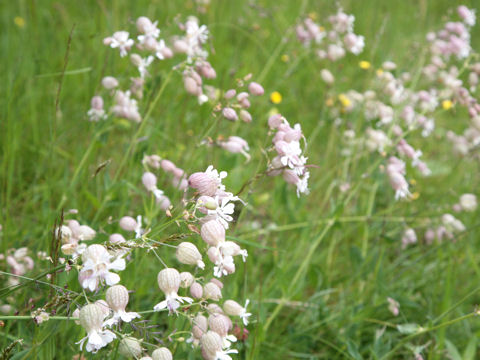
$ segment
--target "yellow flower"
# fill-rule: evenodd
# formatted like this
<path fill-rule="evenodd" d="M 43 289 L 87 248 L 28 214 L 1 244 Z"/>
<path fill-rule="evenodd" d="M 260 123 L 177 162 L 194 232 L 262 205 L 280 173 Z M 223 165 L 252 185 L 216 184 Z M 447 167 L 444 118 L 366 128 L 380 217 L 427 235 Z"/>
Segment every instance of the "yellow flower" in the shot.
<path fill-rule="evenodd" d="M 442 102 L 442 107 L 444 110 L 448 110 L 452 108 L 453 106 L 453 102 L 450 100 L 445 100 L 443 101 Z"/>
<path fill-rule="evenodd" d="M 370 62 L 366 61 L 365 62 L 364 60 L 359 62 L 359 67 L 362 69 L 366 70 L 370 68 L 371 66 Z"/>
<path fill-rule="evenodd" d="M 272 103 L 277 104 L 281 103 L 282 101 L 282 95 L 277 91 L 270 93 L 270 99 Z"/>
<path fill-rule="evenodd" d="M 417 184 L 417 183 L 415 179 L 411 179 L 410 182 L 411 185 L 414 186 Z"/>
<path fill-rule="evenodd" d="M 281 57 L 281 61 L 286 62 L 284 63 L 289 62 L 290 59 L 288 54 L 283 54 Z"/>
<path fill-rule="evenodd" d="M 318 16 L 316 12 L 310 12 L 308 15 L 309 18 L 313 20 L 316 20 Z"/>
<path fill-rule="evenodd" d="M 384 72 L 383 69 L 379 68 L 381 69 L 377 69 L 376 72 L 377 76 L 381 76 Z"/>
<path fill-rule="evenodd" d="M 411 198 L 412 200 L 416 200 L 420 197 L 420 193 L 418 192 L 414 192 L 413 194 L 412 192 Z"/>
<path fill-rule="evenodd" d="M 339 100 L 344 107 L 349 107 L 351 104 L 351 100 L 344 94 L 340 94 L 338 97 Z"/>
<path fill-rule="evenodd" d="M 14 19 L 14 21 L 15 25 L 21 28 L 23 28 L 25 25 L 25 21 L 22 17 L 18 16 L 17 15 Z"/>

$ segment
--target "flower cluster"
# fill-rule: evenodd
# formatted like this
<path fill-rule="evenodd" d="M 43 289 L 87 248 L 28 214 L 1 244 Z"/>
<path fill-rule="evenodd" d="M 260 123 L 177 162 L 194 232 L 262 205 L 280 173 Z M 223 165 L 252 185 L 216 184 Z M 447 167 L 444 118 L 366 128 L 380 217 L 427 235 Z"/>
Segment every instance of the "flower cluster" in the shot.
<path fill-rule="evenodd" d="M 353 30 L 354 26 L 355 16 L 344 13 L 340 8 L 336 14 L 331 16 L 328 19 L 331 29 L 327 30 L 309 18 L 302 21 L 296 28 L 297 39 L 306 47 L 313 47 L 318 57 L 322 59 L 327 59 L 332 61 L 336 61 L 342 58 L 346 55 L 347 51 L 355 55 L 359 54 L 363 51 L 365 44 L 364 37 L 360 35 L 355 34 Z"/>
<path fill-rule="evenodd" d="M 268 124 L 271 130 L 275 132 L 273 139 L 273 147 L 277 154 L 272 160 L 267 171 L 268 175 L 273 176 L 282 175 L 285 181 L 290 184 L 295 185 L 297 190 L 297 196 L 303 193 L 309 194 L 308 181 L 310 174 L 306 165 L 307 157 L 303 156 L 303 151 L 301 147 L 301 140 L 305 140 L 300 124 L 295 124 L 292 128 L 287 120 L 279 114 L 274 114 L 268 120 Z"/>

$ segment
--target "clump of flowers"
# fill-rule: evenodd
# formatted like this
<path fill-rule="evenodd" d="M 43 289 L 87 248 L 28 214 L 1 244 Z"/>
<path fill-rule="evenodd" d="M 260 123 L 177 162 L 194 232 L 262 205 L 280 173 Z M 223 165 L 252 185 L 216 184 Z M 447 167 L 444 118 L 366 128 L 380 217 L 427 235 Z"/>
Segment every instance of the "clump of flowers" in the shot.
<path fill-rule="evenodd" d="M 287 183 L 291 184 L 296 186 L 297 196 L 303 193 L 308 194 L 308 180 L 310 175 L 306 163 L 308 158 L 304 156 L 301 144 L 302 139 L 306 143 L 300 124 L 295 124 L 293 129 L 285 118 L 281 114 L 276 114 L 269 117 L 268 124 L 270 128 L 274 133 L 272 141 L 274 150 L 277 155 L 272 159 L 266 173 L 271 176 L 281 175 Z"/>
<path fill-rule="evenodd" d="M 296 26 L 296 32 L 298 40 L 306 47 L 312 48 L 320 59 L 327 59 L 331 61 L 336 61 L 342 58 L 349 52 L 355 55 L 359 55 L 363 51 L 365 44 L 364 37 L 354 33 L 354 28 L 355 16 L 344 13 L 340 8 L 337 13 L 328 18 L 329 30 L 309 18 L 304 19 L 301 23 Z"/>

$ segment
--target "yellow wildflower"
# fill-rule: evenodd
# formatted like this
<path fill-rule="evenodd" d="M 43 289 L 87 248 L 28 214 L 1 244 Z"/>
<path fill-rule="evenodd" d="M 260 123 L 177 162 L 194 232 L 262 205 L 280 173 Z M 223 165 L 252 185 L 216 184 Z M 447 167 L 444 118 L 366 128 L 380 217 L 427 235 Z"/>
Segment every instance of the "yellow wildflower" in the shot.
<path fill-rule="evenodd" d="M 351 104 L 351 100 L 344 94 L 340 94 L 338 97 L 339 100 L 344 107 L 349 107 Z"/>
<path fill-rule="evenodd" d="M 450 100 L 443 100 L 442 103 L 442 107 L 444 110 L 448 110 L 452 108 L 453 106 L 453 102 Z"/>
<path fill-rule="evenodd" d="M 25 22 L 24 18 L 20 17 L 21 16 L 16 16 L 14 19 L 14 21 L 15 25 L 19 27 L 19 28 L 23 28 L 25 26 Z"/>
<path fill-rule="evenodd" d="M 276 104 L 280 104 L 282 101 L 282 95 L 277 91 L 270 93 L 270 99 L 272 103 Z"/>
<path fill-rule="evenodd" d="M 359 62 L 359 67 L 362 69 L 366 70 L 370 68 L 371 66 L 370 62 L 364 60 Z"/>

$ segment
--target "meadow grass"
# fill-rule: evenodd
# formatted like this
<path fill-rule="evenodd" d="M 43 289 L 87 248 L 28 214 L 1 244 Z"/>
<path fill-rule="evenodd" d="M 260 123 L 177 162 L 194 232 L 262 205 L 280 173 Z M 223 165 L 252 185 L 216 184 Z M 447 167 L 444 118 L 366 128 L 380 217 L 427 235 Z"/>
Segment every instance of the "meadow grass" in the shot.
<path fill-rule="evenodd" d="M 249 261 L 228 279 L 228 297 L 252 300 L 253 322 L 238 359 L 413 359 L 411 347 L 429 344 L 423 352 L 425 359 L 477 359 L 478 319 L 474 317 L 480 298 L 478 212 L 462 218 L 468 229 L 456 242 L 400 249 L 399 239 L 406 224 L 422 228 L 428 218 L 442 215 L 461 193 L 476 192 L 480 180 L 478 162 L 452 157 L 449 144 L 431 139 L 422 146 L 434 174 L 427 179 L 418 179 L 414 189 L 421 196 L 412 202 L 395 202 L 385 177 L 378 173 L 378 157 L 364 152 L 348 158 L 341 154 L 342 135 L 326 109 L 327 86 L 320 80 L 321 63 L 296 43 L 292 29 L 302 14 L 313 13 L 321 19 L 337 10 L 334 1 L 239 1 L 213 0 L 206 14 L 197 15 L 210 28 L 212 51 L 209 59 L 219 75 L 212 83 L 223 90 L 232 86 L 237 78 L 252 72 L 268 93 L 279 90 L 284 99 L 277 105 L 257 101 L 252 125 L 244 127 L 214 120 L 208 107 L 200 107 L 182 88 L 180 75 L 169 70 L 176 62 L 172 59 L 161 65 L 148 87 L 144 121 L 139 125 L 120 120 L 104 123 L 88 123 L 85 114 L 103 76 L 123 68 L 118 57 L 101 40 L 144 14 L 158 21 L 162 29 L 174 23 L 175 17 L 197 14 L 192 2 L 168 1 L 16 1 L 0 3 L 2 71 L 0 138 L 1 231 L 0 252 L 25 245 L 34 252 L 48 250 L 54 225 L 66 209 L 79 209 L 78 219 L 98 230 L 100 242 L 116 229 L 111 221 L 140 208 L 146 216 L 160 216 L 152 201 L 141 200 L 140 165 L 144 153 L 158 153 L 192 172 L 202 170 L 212 163 L 230 173 L 225 183 L 235 192 L 266 166 L 262 150 L 267 142 L 267 114 L 274 106 L 291 121 L 300 123 L 307 137 L 309 162 L 319 167 L 311 169 L 311 195 L 299 199 L 281 179 L 261 178 L 242 193 L 247 203 L 228 235 L 250 251 Z M 386 60 L 394 60 L 399 67 L 414 73 L 423 65 L 421 43 L 429 30 L 436 30 L 459 3 L 450 0 L 412 1 L 339 1 L 340 6 L 356 17 L 355 30 L 366 37 L 366 50 L 358 57 L 350 56 L 328 67 L 337 75 L 337 91 L 369 89 L 373 71 L 358 68 L 358 60 L 369 60 L 375 68 Z M 68 320 L 51 320 L 37 327 L 32 321 L 2 319 L 0 349 L 8 347 L 16 338 L 24 341 L 13 349 L 13 359 L 68 359 L 77 353 L 83 330 Z M 160 294 L 154 279 L 160 265 L 153 255 L 134 250 L 135 261 L 122 274 L 122 283 L 135 289 L 129 308 L 148 310 Z M 212 133 L 228 135 L 234 133 L 249 139 L 253 160 L 247 163 L 239 156 L 198 146 L 200 140 Z M 0 289 L 0 302 L 13 295 L 20 315 L 28 316 L 31 305 L 42 306 L 50 285 L 23 279 L 24 286 L 11 293 L 9 288 Z M 461 111 L 452 116 L 440 115 L 436 121 L 450 129 L 461 130 L 468 120 Z M 74 297 L 83 296 L 74 272 L 57 275 L 57 286 L 68 284 Z M 167 318 L 161 312 L 148 318 L 161 324 L 161 330 L 183 327 L 183 318 Z M 388 311 L 387 296 L 402 304 L 397 318 Z M 33 279 L 50 265 L 38 259 L 35 271 L 25 275 Z M 364 120 L 361 114 L 351 113 L 348 119 L 361 129 Z M 478 26 L 472 32 L 472 47 L 478 49 L 480 41 Z M 347 180 L 353 189 L 344 195 L 337 187 Z M 186 344 L 176 342 L 172 350 L 185 351 Z M 23 17 L 25 24 L 18 27 L 13 18 Z M 65 316 L 68 308 L 60 306 L 58 316 Z M 171 234 L 159 231 L 155 235 L 162 239 Z M 468 6 L 478 5 L 473 0 L 460 2 Z M 189 352 L 189 360 L 200 354 Z"/>

